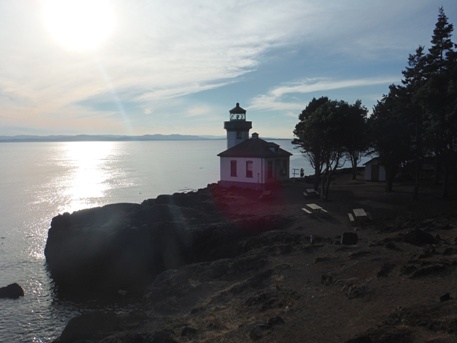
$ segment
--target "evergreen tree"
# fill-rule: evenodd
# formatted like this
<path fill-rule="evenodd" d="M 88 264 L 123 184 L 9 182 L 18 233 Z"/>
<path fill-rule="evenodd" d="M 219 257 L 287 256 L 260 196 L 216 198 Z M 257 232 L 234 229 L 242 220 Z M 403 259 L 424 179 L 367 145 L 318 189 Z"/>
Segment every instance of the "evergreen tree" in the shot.
<path fill-rule="evenodd" d="M 414 97 L 415 102 L 421 107 L 425 114 L 426 118 L 427 129 L 426 136 L 429 138 L 432 150 L 437 159 L 439 165 L 443 170 L 443 197 L 447 197 L 449 189 L 449 177 L 455 165 L 457 150 L 457 139 L 456 86 L 457 82 L 456 73 L 456 46 L 451 40 L 453 29 L 453 25 L 448 23 L 448 19 L 444 13 L 444 9 L 440 7 L 438 19 L 434 30 L 431 42 L 432 44 L 426 57 L 426 80 L 417 91 Z"/>
<path fill-rule="evenodd" d="M 369 139 L 367 127 L 367 115 L 368 111 L 362 104 L 360 100 L 357 100 L 354 105 L 346 104 L 346 109 L 342 111 L 342 115 L 346 118 L 343 122 L 344 128 L 343 128 L 345 136 L 344 139 L 344 148 L 345 154 L 351 163 L 352 171 L 352 179 L 355 180 L 357 175 L 357 167 L 362 157 L 368 149 L 369 143 Z"/>
<path fill-rule="evenodd" d="M 415 95 L 427 80 L 426 72 L 427 60 L 423 46 L 419 46 L 416 50 L 414 55 L 409 54 L 408 62 L 408 66 L 402 73 L 404 77 L 402 81 L 404 87 L 405 115 L 408 116 L 412 130 L 413 136 L 411 137 L 412 141 L 413 156 L 415 169 L 415 184 L 413 193 L 416 200 L 418 196 L 420 179 L 420 172 L 423 158 L 426 153 L 425 150 L 427 149 L 426 138 L 424 136 L 426 121 L 426 117 L 422 107 L 417 104 L 414 99 Z"/>
<path fill-rule="evenodd" d="M 396 175 L 399 171 L 402 164 L 411 158 L 411 137 L 412 135 L 410 122 L 407 116 L 405 116 L 405 107 L 409 102 L 404 100 L 407 98 L 404 87 L 400 87 L 395 85 L 390 85 L 388 95 L 384 95 L 382 100 L 378 102 L 374 109 L 373 113 L 369 120 L 369 124 L 372 140 L 372 146 L 379 155 L 381 163 L 386 168 L 386 192 L 391 192 L 393 189 L 393 182 Z"/>

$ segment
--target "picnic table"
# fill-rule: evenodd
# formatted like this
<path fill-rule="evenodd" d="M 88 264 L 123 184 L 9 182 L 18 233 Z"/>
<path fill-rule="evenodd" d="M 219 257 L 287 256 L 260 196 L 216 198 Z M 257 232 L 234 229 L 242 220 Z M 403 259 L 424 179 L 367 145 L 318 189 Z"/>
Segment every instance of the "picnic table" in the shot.
<path fill-rule="evenodd" d="M 313 188 L 308 188 L 304 190 L 303 195 L 307 197 L 317 197 L 319 196 L 319 192 L 317 191 Z"/>
<path fill-rule="evenodd" d="M 352 210 L 352 213 L 348 213 L 348 215 L 350 222 L 354 224 L 357 222 L 362 222 L 370 220 L 372 220 L 371 215 L 362 208 L 357 208 Z"/>
<path fill-rule="evenodd" d="M 301 209 L 303 210 L 303 211 L 309 214 L 316 213 L 327 213 L 327 211 L 325 209 L 318 205 L 313 203 L 309 204 L 306 204 L 306 207 Z"/>
<path fill-rule="evenodd" d="M 356 219 L 360 219 L 367 218 L 367 214 L 363 208 L 356 208 L 358 209 L 353 209 L 354 214 L 356 218 Z"/>

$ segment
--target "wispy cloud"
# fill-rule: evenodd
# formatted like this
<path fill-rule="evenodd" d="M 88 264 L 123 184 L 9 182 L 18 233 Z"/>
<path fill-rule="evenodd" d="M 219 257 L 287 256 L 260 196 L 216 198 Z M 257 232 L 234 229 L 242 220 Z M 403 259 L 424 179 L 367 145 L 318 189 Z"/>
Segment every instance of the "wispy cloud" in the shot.
<path fill-rule="evenodd" d="M 304 96 L 319 92 L 326 92 L 339 89 L 360 88 L 378 85 L 388 85 L 399 81 L 397 77 L 381 77 L 343 80 L 337 80 L 326 78 L 319 78 L 305 79 L 301 81 L 290 83 L 273 88 L 267 94 L 263 94 L 253 98 L 249 107 L 252 109 L 272 111 L 271 110 L 277 111 L 280 110 L 287 112 L 292 110 L 296 111 L 302 109 L 305 104 L 303 101 Z"/>

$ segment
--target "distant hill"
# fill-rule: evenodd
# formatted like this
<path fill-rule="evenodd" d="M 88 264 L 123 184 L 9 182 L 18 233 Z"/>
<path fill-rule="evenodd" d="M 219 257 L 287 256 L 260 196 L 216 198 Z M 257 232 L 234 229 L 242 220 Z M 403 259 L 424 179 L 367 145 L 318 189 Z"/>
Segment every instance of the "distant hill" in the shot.
<path fill-rule="evenodd" d="M 135 136 L 111 135 L 50 135 L 46 136 L 30 135 L 4 136 L 0 136 L 0 142 L 66 142 L 89 141 L 152 141 L 156 140 L 160 141 L 171 140 L 200 140 L 221 139 L 225 139 L 225 137 L 219 136 L 206 136 L 188 135 L 172 134 L 168 135 L 156 134 L 149 135 Z"/>

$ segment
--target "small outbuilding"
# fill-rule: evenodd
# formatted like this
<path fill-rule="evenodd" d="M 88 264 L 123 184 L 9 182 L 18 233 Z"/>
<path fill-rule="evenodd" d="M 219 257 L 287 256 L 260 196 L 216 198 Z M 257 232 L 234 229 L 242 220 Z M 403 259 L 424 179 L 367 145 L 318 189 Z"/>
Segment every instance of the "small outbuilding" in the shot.
<path fill-rule="evenodd" d="M 364 163 L 365 170 L 364 168 L 364 179 L 368 181 L 376 181 L 385 182 L 386 180 L 386 172 L 385 168 L 381 163 L 379 157 L 376 157 Z"/>

